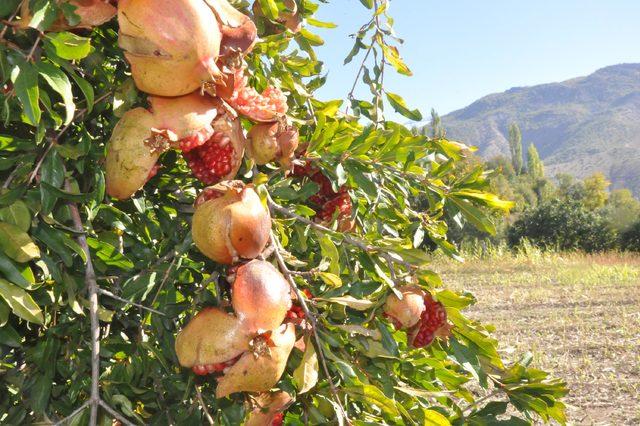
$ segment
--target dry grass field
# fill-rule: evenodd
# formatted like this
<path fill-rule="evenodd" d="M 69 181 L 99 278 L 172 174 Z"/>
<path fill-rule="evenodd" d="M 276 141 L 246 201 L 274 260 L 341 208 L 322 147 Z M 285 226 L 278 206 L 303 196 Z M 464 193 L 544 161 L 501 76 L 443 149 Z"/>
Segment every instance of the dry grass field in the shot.
<path fill-rule="evenodd" d="M 479 301 L 469 312 L 470 316 L 496 325 L 496 335 L 502 343 L 501 351 L 507 359 L 514 359 L 529 349 L 534 355 L 534 365 L 541 367 L 566 380 L 570 389 L 567 401 L 569 422 L 576 425 L 640 425 L 640 256 L 612 253 L 596 255 L 544 253 L 534 250 L 513 254 L 505 250 L 493 249 L 487 255 L 470 255 L 463 264 L 447 261 L 437 262 L 434 268 L 441 273 L 448 285 L 473 292 Z"/>

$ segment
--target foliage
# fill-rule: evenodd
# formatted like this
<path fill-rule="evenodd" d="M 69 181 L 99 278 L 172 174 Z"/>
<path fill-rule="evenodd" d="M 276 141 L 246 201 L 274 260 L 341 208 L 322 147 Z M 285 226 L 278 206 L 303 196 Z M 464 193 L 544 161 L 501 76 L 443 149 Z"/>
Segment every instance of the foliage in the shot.
<path fill-rule="evenodd" d="M 524 238 L 539 246 L 562 250 L 572 250 L 577 249 L 589 252 L 607 250 L 614 246 L 616 241 L 615 235 L 607 227 L 603 217 L 589 210 L 579 203 L 560 200 L 553 200 L 526 211 L 512 224 L 508 231 L 508 241 L 513 246 L 518 245 Z"/>
<path fill-rule="evenodd" d="M 511 159 L 513 167 L 516 174 L 520 174 L 524 171 L 523 158 L 522 141 L 522 137 L 521 132 L 519 127 L 516 123 L 512 123 L 509 128 L 509 139 L 508 137 Z"/>
<path fill-rule="evenodd" d="M 626 250 L 640 252 L 640 220 L 620 234 L 620 245 L 623 250 Z"/>
<path fill-rule="evenodd" d="M 117 45 L 117 24 L 114 20 L 89 32 L 43 32 L 59 14 L 56 0 L 37 0 L 29 29 L 14 28 L 16 0 L 2 5 L 0 67 L 3 89 L 0 176 L 4 184 L 0 198 L 0 352 L 0 422 L 11 424 L 58 421 L 78 410 L 70 423 L 89 424 L 89 406 L 98 407 L 92 389 L 99 390 L 101 425 L 118 415 L 123 423 L 168 424 L 204 424 L 209 412 L 216 425 L 240 424 L 250 396 L 214 399 L 215 379 L 198 377 L 177 365 L 173 339 L 178 329 L 202 307 L 226 303 L 225 268 L 206 259 L 191 244 L 190 227 L 193 201 L 201 185 L 191 176 L 183 160 L 173 150 L 162 156 L 160 172 L 130 201 L 116 201 L 105 197 L 103 161 L 106 142 L 123 111 L 146 102 L 127 74 L 128 67 Z M 299 127 L 307 161 L 313 161 L 338 186 L 347 184 L 354 202 L 355 231 L 349 235 L 316 224 L 307 201 L 318 185 L 302 182 L 268 165 L 257 169 L 247 162 L 239 176 L 254 183 L 272 208 L 275 252 L 283 273 L 291 269 L 295 284 L 316 296 L 308 304 L 317 324 L 315 344 L 309 330 L 297 334 L 307 342 L 307 353 L 295 349 L 279 387 L 296 396 L 296 402 L 286 412 L 286 424 L 343 422 L 343 414 L 361 424 L 488 424 L 507 412 L 531 422 L 534 418 L 564 422 L 565 383 L 529 366 L 530 358 L 505 366 L 489 327 L 466 318 L 461 311 L 476 301 L 471 294 L 447 290 L 429 264 L 433 256 L 419 248 L 428 242 L 450 257 L 459 254 L 447 236 L 446 214 L 490 232 L 495 228 L 481 208 L 507 209 L 510 204 L 487 192 L 486 174 L 479 165 L 462 174 L 458 165 L 470 153 L 465 146 L 443 139 L 415 136 L 402 125 L 384 119 L 385 105 L 416 121 L 422 116 L 383 85 L 385 68 L 410 75 L 395 44 L 386 1 L 360 0 L 374 15 L 357 33 L 348 61 L 361 53 L 364 58 L 357 77 L 371 88 L 371 101 L 349 97 L 351 114 L 342 113 L 340 100 L 321 101 L 313 95 L 325 78 L 313 48 L 324 41 L 307 27 L 298 33 L 265 34 L 248 59 L 254 86 L 274 84 L 289 92 L 290 114 Z M 408 282 L 418 284 L 444 304 L 454 328 L 452 336 L 423 349 L 410 349 L 405 332 L 395 330 L 381 314 L 381 305 L 395 287 Z M 310 26 L 333 27 L 313 17 L 319 4 L 306 0 L 299 5 Z M 261 0 L 259 5 L 276 14 L 285 7 L 280 0 Z M 300 370 L 315 370 L 318 380 L 301 384 Z"/>

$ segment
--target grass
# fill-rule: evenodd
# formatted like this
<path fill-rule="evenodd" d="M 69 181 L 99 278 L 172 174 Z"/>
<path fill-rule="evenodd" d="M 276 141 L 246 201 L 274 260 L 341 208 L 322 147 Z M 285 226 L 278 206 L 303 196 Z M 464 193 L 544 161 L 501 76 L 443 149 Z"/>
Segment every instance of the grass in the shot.
<path fill-rule="evenodd" d="M 575 425 L 591 424 L 604 425 L 640 424 L 640 255 L 610 253 L 589 255 L 577 253 L 545 253 L 528 246 L 515 253 L 499 247 L 492 247 L 484 251 L 472 247 L 464 263 L 442 260 L 437 262 L 434 269 L 441 273 L 446 283 L 454 288 L 474 292 L 479 302 L 467 312 L 470 317 L 496 325 L 495 335 L 501 342 L 500 350 L 506 359 L 513 360 L 526 351 L 534 353 L 534 364 L 566 380 L 570 389 L 567 399 L 569 421 Z"/>

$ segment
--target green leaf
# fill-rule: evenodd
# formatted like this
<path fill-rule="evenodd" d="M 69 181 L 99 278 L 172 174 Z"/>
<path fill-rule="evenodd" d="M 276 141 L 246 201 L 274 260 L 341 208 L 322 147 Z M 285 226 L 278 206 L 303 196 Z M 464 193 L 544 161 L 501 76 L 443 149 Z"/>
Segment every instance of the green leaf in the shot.
<path fill-rule="evenodd" d="M 21 2 L 21 0 L 3 0 L 0 4 L 0 17 L 7 17 L 9 16 L 17 9 Z"/>
<path fill-rule="evenodd" d="M 27 232 L 31 225 L 31 215 L 27 206 L 24 202 L 19 200 L 9 206 L 0 209 L 0 220 L 17 226 L 21 231 Z"/>
<path fill-rule="evenodd" d="M 40 308 L 26 291 L 14 285 L 3 279 L 0 279 L 0 295 L 9 306 L 15 315 L 28 321 L 42 325 L 44 324 L 44 318 Z"/>
<path fill-rule="evenodd" d="M 445 416 L 438 412 L 434 410 L 424 410 L 424 419 L 423 426 L 450 426 L 451 424 Z"/>
<path fill-rule="evenodd" d="M 25 289 L 29 289 L 31 287 L 31 283 L 21 272 L 18 268 L 4 253 L 0 252 L 0 272 L 2 272 L 3 276 L 11 282 Z"/>
<path fill-rule="evenodd" d="M 61 69 L 50 63 L 46 62 L 38 62 L 36 66 L 40 74 L 53 90 L 60 94 L 65 105 L 66 117 L 64 124 L 67 125 L 71 122 L 74 117 L 75 111 L 75 104 L 73 100 L 72 86 L 68 77 Z"/>
<path fill-rule="evenodd" d="M 338 250 L 333 242 L 329 236 L 324 235 L 319 240 L 321 251 L 322 256 L 329 259 L 330 263 L 330 272 L 334 274 L 339 276 L 340 272 L 340 258 Z"/>
<path fill-rule="evenodd" d="M 371 385 L 364 385 L 360 387 L 351 387 L 351 386 L 344 388 L 344 391 L 351 395 L 354 399 L 362 401 L 368 405 L 377 407 L 389 416 L 396 417 L 401 416 L 397 409 L 394 401 L 384 395 L 381 390 Z"/>
<path fill-rule="evenodd" d="M 321 21 L 313 18 L 307 18 L 306 21 L 309 25 L 320 28 L 328 28 L 333 29 L 331 28 L 335 28 L 338 26 L 334 23 Z"/>
<path fill-rule="evenodd" d="M 46 40 L 52 47 L 56 55 L 63 59 L 72 60 L 79 60 L 88 56 L 91 50 L 91 39 L 89 38 L 81 37 L 69 32 L 60 32 L 58 33 L 48 33 L 46 36 Z"/>
<path fill-rule="evenodd" d="M 266 17 L 272 20 L 277 19 L 279 14 L 278 7 L 274 0 L 259 0 L 260 8 Z"/>
<path fill-rule="evenodd" d="M 0 327 L 0 345 L 5 345 L 11 347 L 17 348 L 21 347 L 21 342 L 22 338 L 18 333 L 12 326 L 3 324 Z M 4 306 L 6 305 L 0 299 L 0 303 Z M 1 317 L 0 319 L 0 323 L 2 323 Z"/>
<path fill-rule="evenodd" d="M 319 36 L 310 32 L 306 29 L 304 28 L 300 30 L 299 35 L 306 39 L 310 45 L 315 46 L 319 46 L 324 45 L 324 40 Z"/>
<path fill-rule="evenodd" d="M 46 0 L 37 0 L 31 9 L 32 15 L 31 21 L 29 23 L 29 27 L 43 31 L 49 28 L 57 18 L 57 10 L 53 2 Z"/>
<path fill-rule="evenodd" d="M 474 206 L 468 201 L 451 196 L 449 199 L 453 202 L 467 220 L 480 230 L 489 233 L 490 235 L 494 235 L 496 231 L 494 225 L 488 217 L 479 209 Z"/>
<path fill-rule="evenodd" d="M 396 94 L 389 92 L 385 92 L 388 99 L 395 111 L 408 118 L 415 121 L 420 121 L 423 117 L 419 110 L 415 109 L 411 111 L 407 106 L 403 98 Z"/>
<path fill-rule="evenodd" d="M 29 235 L 15 225 L 4 222 L 0 222 L 0 246 L 6 255 L 18 262 L 22 263 L 27 262 L 33 259 L 40 257 L 40 252 L 38 247 L 29 236 Z"/>
<path fill-rule="evenodd" d="M 64 182 L 64 165 L 56 149 L 51 149 L 48 153 L 43 162 L 41 169 L 41 189 L 40 193 L 41 197 L 42 213 L 48 215 L 54 208 L 59 195 L 54 191 L 62 186 Z"/>
<path fill-rule="evenodd" d="M 361 4 L 362 4 L 368 9 L 372 9 L 374 5 L 374 0 L 360 0 Z"/>
<path fill-rule="evenodd" d="M 369 309 L 374 306 L 374 302 L 367 300 L 357 299 L 352 296 L 341 296 L 343 297 L 321 298 L 317 298 L 314 300 L 322 301 L 326 301 L 332 303 L 337 303 L 341 305 L 347 306 L 356 310 L 360 311 L 364 311 Z"/>
<path fill-rule="evenodd" d="M 16 95 L 22 106 L 25 119 L 27 123 L 33 126 L 37 126 L 40 121 L 41 115 L 41 110 L 39 106 L 39 102 L 40 94 L 38 84 L 38 71 L 29 63 L 22 61 L 17 64 L 13 69 L 11 73 L 11 80 L 13 84 Z"/>

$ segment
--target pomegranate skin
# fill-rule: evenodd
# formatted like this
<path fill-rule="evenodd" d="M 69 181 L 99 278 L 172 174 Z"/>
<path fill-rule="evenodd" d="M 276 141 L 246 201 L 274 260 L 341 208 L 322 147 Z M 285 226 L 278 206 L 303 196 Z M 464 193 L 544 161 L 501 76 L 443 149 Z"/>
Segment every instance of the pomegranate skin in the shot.
<path fill-rule="evenodd" d="M 232 306 L 246 329 L 257 332 L 275 329 L 282 323 L 292 304 L 289 284 L 282 274 L 270 263 L 262 260 L 254 260 L 237 268 L 235 280 L 232 285 Z"/>
<path fill-rule="evenodd" d="M 389 295 L 384 306 L 384 311 L 386 315 L 390 317 L 398 328 L 409 328 L 417 324 L 420 320 L 421 316 L 425 309 L 424 298 L 426 294 L 423 290 L 416 286 L 403 286 L 397 290 L 403 295 L 403 299 L 400 299 L 393 293 Z"/>
<path fill-rule="evenodd" d="M 219 309 L 211 307 L 201 311 L 182 329 L 176 338 L 175 349 L 180 365 L 189 368 L 210 364 L 222 363 L 233 359 L 249 349 L 250 336 L 244 331 L 238 318 Z"/>
<path fill-rule="evenodd" d="M 192 232 L 194 243 L 203 254 L 218 263 L 229 264 L 240 258 L 254 258 L 260 254 L 268 242 L 271 225 L 270 215 L 257 194 L 251 187 L 245 186 L 241 181 L 229 181 L 221 183 L 211 188 L 224 195 L 200 203 L 196 208 L 192 222 Z"/>
<path fill-rule="evenodd" d="M 221 56 L 229 57 L 238 54 L 242 56 L 251 51 L 257 39 L 257 28 L 251 19 L 237 10 L 226 0 L 204 0 L 215 15 L 220 26 L 222 37 L 220 52 Z"/>
<path fill-rule="evenodd" d="M 69 0 L 66 2 L 75 7 L 74 13 L 79 17 L 79 22 L 75 25 L 70 25 L 61 12 L 59 18 L 46 30 L 53 32 L 65 31 L 65 30 L 82 28 L 89 29 L 103 24 L 109 21 L 115 16 L 117 11 L 115 7 L 105 0 Z M 29 1 L 22 2 L 20 17 L 21 16 L 18 26 L 21 28 L 27 28 L 32 18 L 32 15 L 29 6 Z"/>
<path fill-rule="evenodd" d="M 275 386 L 280 379 L 286 367 L 287 361 L 296 339 L 295 332 L 295 326 L 291 324 L 283 324 L 271 334 L 270 339 L 272 344 L 267 353 L 256 353 L 246 352 L 241 357 L 218 381 L 216 392 L 216 398 L 222 398 L 236 392 L 266 392 Z"/>
<path fill-rule="evenodd" d="M 257 407 L 250 412 L 245 421 L 244 426 L 272 426 L 274 421 L 293 401 L 293 399 L 291 395 L 284 391 L 279 391 L 272 393 L 259 395 L 256 399 Z"/>
<path fill-rule="evenodd" d="M 131 66 L 132 75 L 137 87 L 144 92 L 156 95 L 172 97 L 188 94 L 200 88 L 202 84 L 213 80 L 220 74 L 216 65 L 222 36 L 218 25 L 213 24 L 216 18 L 211 9 L 201 0 L 120 0 L 118 4 L 118 20 L 120 27 L 118 42 Z"/>
<path fill-rule="evenodd" d="M 107 146 L 106 167 L 106 190 L 109 195 L 120 200 L 129 198 L 145 184 L 163 150 L 163 147 L 154 147 L 147 139 L 152 135 L 149 129 L 153 127 L 154 119 L 150 112 L 142 108 L 137 108 L 126 112 L 115 127 Z"/>
<path fill-rule="evenodd" d="M 260 123 L 253 126 L 248 134 L 248 144 L 247 146 L 250 157 L 259 165 L 263 165 L 275 160 L 279 162 L 284 169 L 289 169 L 299 142 L 299 134 L 297 129 L 293 126 L 288 125 L 281 122 L 273 123 Z"/>

